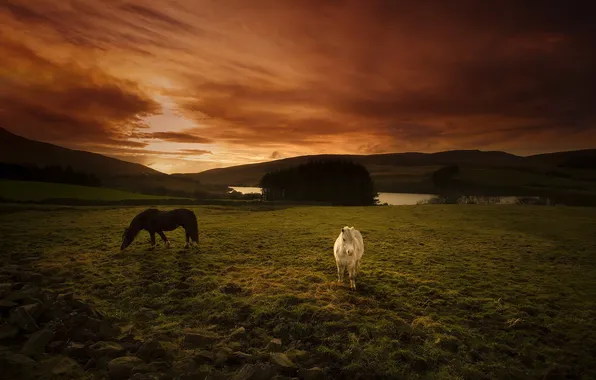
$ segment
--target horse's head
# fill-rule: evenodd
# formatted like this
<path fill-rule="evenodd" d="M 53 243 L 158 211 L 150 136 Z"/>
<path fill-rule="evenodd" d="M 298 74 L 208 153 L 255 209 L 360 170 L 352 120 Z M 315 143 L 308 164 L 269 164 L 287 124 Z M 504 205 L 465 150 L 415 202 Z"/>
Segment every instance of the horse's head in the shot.
<path fill-rule="evenodd" d="M 120 249 L 123 250 L 131 244 L 134 239 L 134 234 L 132 234 L 129 228 L 125 228 L 122 235 L 122 240 Z"/>
<path fill-rule="evenodd" d="M 342 239 L 342 243 L 345 251 L 348 256 L 352 256 L 354 252 L 354 241 L 352 233 L 354 227 L 352 227 L 344 226 L 341 231 Z"/>

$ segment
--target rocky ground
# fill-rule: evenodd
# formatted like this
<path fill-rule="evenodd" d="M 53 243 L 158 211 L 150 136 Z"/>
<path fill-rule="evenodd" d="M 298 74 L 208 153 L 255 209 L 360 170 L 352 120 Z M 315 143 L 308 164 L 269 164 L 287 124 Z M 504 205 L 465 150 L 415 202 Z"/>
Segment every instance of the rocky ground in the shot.
<path fill-rule="evenodd" d="M 263 379 L 319 379 L 324 377 L 322 369 L 302 367 L 306 353 L 299 351 L 282 352 L 282 343 L 280 339 L 273 339 L 251 354 L 234 350 L 234 342 L 247 333 L 243 326 L 224 335 L 215 332 L 187 330 L 180 338 L 182 348 L 170 349 L 157 339 L 141 340 L 124 327 L 127 323 L 108 319 L 91 305 L 80 300 L 71 292 L 57 292 L 55 284 L 49 287 L 43 275 L 30 270 L 29 259 L 24 259 L 18 264 L 0 267 L 0 369 L 0 379 L 133 379 L 138 380 L 161 379 L 232 379 L 236 380 Z"/>

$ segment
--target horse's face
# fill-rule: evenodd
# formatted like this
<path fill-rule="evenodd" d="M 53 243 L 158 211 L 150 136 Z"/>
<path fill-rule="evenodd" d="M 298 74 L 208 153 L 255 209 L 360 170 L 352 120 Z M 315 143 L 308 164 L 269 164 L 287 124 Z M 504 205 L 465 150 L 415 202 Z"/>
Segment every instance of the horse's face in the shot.
<path fill-rule="evenodd" d="M 353 227 L 351 227 L 346 226 L 342 229 L 341 233 L 342 235 L 342 243 L 345 251 L 348 256 L 352 256 L 354 252 L 354 241 L 352 233 Z"/>
<path fill-rule="evenodd" d="M 133 239 L 130 235 L 129 229 L 125 229 L 122 235 L 122 240 L 120 249 L 123 250 L 127 247 L 132 243 Z"/>

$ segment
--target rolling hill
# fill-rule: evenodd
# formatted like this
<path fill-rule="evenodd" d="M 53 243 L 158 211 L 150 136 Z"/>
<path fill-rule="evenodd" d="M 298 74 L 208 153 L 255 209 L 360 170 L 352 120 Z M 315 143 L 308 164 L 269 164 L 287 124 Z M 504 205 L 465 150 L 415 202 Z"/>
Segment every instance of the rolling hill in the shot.
<path fill-rule="evenodd" d="M 121 175 L 154 175 L 163 173 L 142 165 L 120 160 L 94 153 L 66 148 L 51 144 L 28 139 L 14 134 L 0 127 L 0 162 L 6 162 L 22 164 L 32 164 L 40 166 L 51 165 L 71 166 L 75 170 L 93 173 L 102 178 Z"/>
<path fill-rule="evenodd" d="M 596 149 L 577 151 L 561 152 L 524 157 L 498 151 L 461 150 L 432 153 L 405 153 L 370 155 L 324 155 L 302 156 L 261 163 L 214 169 L 194 174 L 180 174 L 197 180 L 204 184 L 226 184 L 230 186 L 257 186 L 262 175 L 267 172 L 301 164 L 312 159 L 347 159 L 364 165 L 370 172 L 378 191 L 391 192 L 434 193 L 431 175 L 433 171 L 444 165 L 457 164 L 462 168 L 458 179 L 461 186 L 471 192 L 487 194 L 495 192 L 500 194 L 534 192 L 538 189 L 549 189 L 596 192 L 596 172 L 576 169 L 596 158 Z"/>

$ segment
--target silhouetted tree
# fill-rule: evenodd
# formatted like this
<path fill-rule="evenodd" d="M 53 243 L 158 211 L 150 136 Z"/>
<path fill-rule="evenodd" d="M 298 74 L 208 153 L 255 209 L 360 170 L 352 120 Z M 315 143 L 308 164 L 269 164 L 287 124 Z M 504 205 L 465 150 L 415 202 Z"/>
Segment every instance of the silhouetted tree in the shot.
<path fill-rule="evenodd" d="M 439 189 L 445 188 L 450 182 L 459 172 L 460 169 L 458 165 L 450 165 L 441 168 L 432 173 L 432 180 L 435 187 Z"/>
<path fill-rule="evenodd" d="M 376 203 L 376 195 L 373 182 L 368 171 L 364 166 L 347 161 L 320 161 L 311 161 L 304 164 L 267 173 L 260 179 L 260 185 L 263 189 L 263 195 L 266 200 L 322 201 L 343 205 L 371 205 Z"/>

